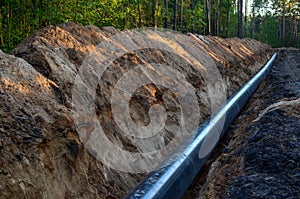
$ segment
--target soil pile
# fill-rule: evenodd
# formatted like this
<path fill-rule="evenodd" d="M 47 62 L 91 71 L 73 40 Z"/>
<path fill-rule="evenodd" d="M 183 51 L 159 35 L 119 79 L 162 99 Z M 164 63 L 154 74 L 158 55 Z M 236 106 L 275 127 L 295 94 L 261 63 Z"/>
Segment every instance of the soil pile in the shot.
<path fill-rule="evenodd" d="M 137 32 L 127 31 L 121 33 L 113 28 L 105 28 L 101 29 L 91 26 L 84 27 L 78 24 L 66 23 L 55 27 L 51 26 L 38 31 L 24 41 L 12 51 L 12 56 L 0 51 L 0 95 L 1 99 L 0 110 L 1 119 L 0 126 L 0 188 L 1 198 L 119 198 L 139 182 L 144 174 L 138 174 L 119 171 L 111 168 L 96 159 L 94 154 L 85 147 L 79 135 L 75 125 L 72 109 L 72 93 L 76 76 L 86 58 L 92 53 L 104 53 L 96 46 L 111 36 L 120 34 L 127 37 L 131 36 L 131 45 L 142 45 L 145 40 L 140 36 L 144 34 L 152 41 L 161 43 L 171 51 L 148 48 L 126 53 L 113 60 L 103 75 L 101 82 L 96 82 L 95 101 L 95 120 L 99 121 L 110 141 L 123 150 L 134 152 L 143 152 L 151 150 L 160 150 L 175 137 L 173 130 L 180 126 L 180 113 L 179 98 L 165 87 L 149 83 L 141 86 L 136 89 L 131 97 L 129 105 L 130 115 L 134 122 L 143 125 L 148 125 L 150 117 L 148 113 L 151 107 L 157 103 L 166 107 L 166 125 L 155 139 L 142 143 L 125 135 L 116 124 L 112 115 L 111 101 L 112 89 L 125 72 L 132 70 L 134 66 L 148 63 L 163 64 L 179 72 L 183 75 L 187 82 L 193 86 L 200 111 L 198 123 L 204 120 L 211 113 L 208 89 L 202 74 L 212 72 L 211 63 L 215 64 L 222 76 L 221 80 L 216 79 L 211 86 L 215 88 L 218 82 L 223 81 L 227 89 L 227 97 L 235 91 L 260 69 L 270 56 L 273 50 L 267 46 L 252 39 L 223 39 L 215 37 L 207 37 L 191 35 L 183 35 L 166 32 L 156 33 L 152 31 Z M 188 59 L 189 47 L 200 56 L 200 65 L 195 65 Z M 148 72 L 137 70 L 137 74 L 148 76 L 159 71 L 150 68 Z M 128 44 L 121 46 L 111 43 L 110 48 L 117 51 Z M 84 130 L 88 131 L 90 127 L 84 123 Z M 167 83 L 170 79 L 166 77 L 161 79 Z M 169 42 L 170 38 L 178 43 Z M 219 92 L 212 95 L 218 96 Z"/>
<path fill-rule="evenodd" d="M 269 75 L 250 101 L 247 107 L 241 115 L 234 123 L 228 134 L 232 139 L 223 150 L 225 152 L 219 157 L 211 165 L 209 174 L 205 184 L 201 184 L 195 182 L 185 196 L 187 198 L 300 198 L 300 165 L 299 167 L 300 156 L 300 75 L 299 77 L 300 67 L 299 63 L 300 53 L 296 50 L 283 50 L 279 59 L 275 62 Z"/>

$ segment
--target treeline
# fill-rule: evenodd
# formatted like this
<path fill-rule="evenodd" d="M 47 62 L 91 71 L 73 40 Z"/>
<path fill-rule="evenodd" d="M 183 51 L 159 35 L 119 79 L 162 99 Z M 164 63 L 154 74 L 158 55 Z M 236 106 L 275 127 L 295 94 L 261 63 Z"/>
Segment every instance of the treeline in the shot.
<path fill-rule="evenodd" d="M 91 24 L 99 27 L 108 26 L 113 26 L 121 30 L 145 27 L 149 27 L 170 28 L 184 33 L 189 32 L 207 35 L 209 34 L 224 37 L 251 37 L 263 41 L 276 47 L 281 46 L 290 46 L 299 47 L 299 4 L 298 0 L 254 0 L 250 2 L 250 0 L 1 0 L 0 5 L 0 46 L 2 50 L 8 52 L 25 38 L 34 31 L 49 25 L 57 25 L 64 22 L 72 21 L 87 25 Z M 251 3 L 250 7 L 246 6 Z"/>
<path fill-rule="evenodd" d="M 272 45 L 273 47 L 287 46 L 299 48 L 300 40 L 299 36 L 300 24 L 300 0 L 254 0 L 251 10 L 250 17 L 251 21 L 251 25 L 247 26 L 249 35 L 245 35 Z"/>

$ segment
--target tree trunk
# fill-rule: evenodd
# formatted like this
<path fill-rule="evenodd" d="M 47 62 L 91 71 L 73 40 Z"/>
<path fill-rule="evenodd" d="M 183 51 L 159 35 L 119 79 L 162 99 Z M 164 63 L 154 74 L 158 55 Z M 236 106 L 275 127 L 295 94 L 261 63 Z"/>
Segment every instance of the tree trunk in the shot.
<path fill-rule="evenodd" d="M 174 0 L 174 15 L 173 22 L 174 24 L 173 28 L 176 32 L 177 26 L 176 27 L 177 24 L 177 0 Z"/>
<path fill-rule="evenodd" d="M 294 18 L 294 40 L 293 38 L 294 42 L 293 42 L 295 46 L 296 47 L 297 47 L 298 35 L 298 26 L 297 15 L 295 15 Z M 299 46 L 298 47 L 299 49 Z"/>
<path fill-rule="evenodd" d="M 138 27 L 139 29 L 142 25 L 142 20 L 141 11 L 140 4 L 140 0 L 138 0 Z"/>
<path fill-rule="evenodd" d="M 52 18 L 53 18 L 51 10 L 52 8 L 52 2 L 49 0 L 47 0 L 47 4 L 46 2 L 47 6 L 47 12 L 45 13 L 49 14 L 46 16 L 49 16 L 49 19 L 46 20 L 46 26 L 47 26 L 52 23 Z M 76 11 L 78 8 L 78 0 L 76 0 Z"/>
<path fill-rule="evenodd" d="M 206 0 L 202 0 L 203 4 L 203 15 L 204 21 L 208 22 L 207 21 L 207 5 Z M 204 24 L 203 27 L 201 28 L 203 28 L 202 32 L 204 32 L 201 34 L 206 35 L 207 29 L 207 28 Z"/>
<path fill-rule="evenodd" d="M 192 0 L 191 8 L 192 12 L 192 20 L 193 18 L 192 23 L 192 33 L 194 33 L 195 29 L 194 25 L 195 27 L 195 18 L 194 5 L 194 1 L 196 0 Z"/>
<path fill-rule="evenodd" d="M 181 8 L 180 13 L 180 30 L 183 31 L 183 8 L 184 4 L 183 0 L 181 0 L 180 10 Z"/>
<path fill-rule="evenodd" d="M 255 33 L 255 7 L 253 3 L 252 12 L 252 39 L 254 39 Z"/>
<path fill-rule="evenodd" d="M 244 31 L 244 37 L 248 37 L 248 22 L 247 18 L 248 10 L 248 0 L 245 0 L 245 6 L 244 21 L 245 26 Z"/>
<path fill-rule="evenodd" d="M 153 4 L 152 17 L 153 15 L 152 19 L 153 21 L 152 22 L 152 26 L 156 28 L 157 28 L 157 14 L 158 0 L 153 0 Z"/>
<path fill-rule="evenodd" d="M 230 0 L 227 0 L 227 7 L 228 5 L 227 10 L 227 22 L 226 33 L 226 37 L 229 37 L 229 33 L 230 21 L 230 11 L 231 5 Z"/>
<path fill-rule="evenodd" d="M 164 0 L 165 6 L 165 10 L 166 8 L 165 13 L 165 26 L 164 26 L 167 30 L 168 28 L 168 0 Z"/>
<path fill-rule="evenodd" d="M 243 6 L 242 4 L 243 0 L 238 0 L 238 31 L 237 36 L 240 38 L 242 38 L 242 16 L 243 16 L 242 14 Z"/>
<path fill-rule="evenodd" d="M 217 4 L 217 0 L 214 0 L 213 3 L 214 7 L 213 5 L 214 11 L 214 20 L 213 31 L 213 35 L 217 36 L 217 30 L 218 26 L 217 28 L 218 24 L 217 26 L 218 12 L 218 7 L 217 9 L 218 5 Z"/>
<path fill-rule="evenodd" d="M 207 14 L 207 19 L 208 31 L 208 35 L 211 35 L 211 11 L 210 0 L 206 0 Z"/>
<path fill-rule="evenodd" d="M 220 9 L 221 1 L 219 0 L 217 0 L 218 4 L 218 6 L 217 10 L 218 8 L 217 13 L 218 16 L 217 21 L 217 36 L 219 36 L 220 32 L 220 26 L 221 12 L 221 7 Z"/>
<path fill-rule="evenodd" d="M 285 20 L 285 15 L 286 11 L 285 4 L 285 0 L 282 0 L 283 11 L 281 12 L 283 12 L 282 15 L 282 27 L 281 34 L 282 32 L 281 42 L 281 46 L 284 46 L 285 44 L 285 28 L 286 30 L 285 25 L 286 21 Z"/>
<path fill-rule="evenodd" d="M 13 13 L 10 5 L 8 5 L 8 10 L 7 8 L 8 12 L 8 16 L 7 14 L 8 22 L 8 45 L 10 48 L 11 44 L 11 34 L 12 30 L 11 32 L 12 20 L 12 13 Z"/>

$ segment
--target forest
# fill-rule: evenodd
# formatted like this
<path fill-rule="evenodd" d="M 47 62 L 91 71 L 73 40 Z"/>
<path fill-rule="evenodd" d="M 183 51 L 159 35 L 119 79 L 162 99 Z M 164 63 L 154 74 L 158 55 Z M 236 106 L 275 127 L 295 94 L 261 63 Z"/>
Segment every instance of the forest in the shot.
<path fill-rule="evenodd" d="M 186 33 L 190 32 L 205 35 L 210 35 L 224 37 L 249 37 L 269 44 L 274 47 L 294 47 L 299 48 L 299 33 L 300 9 L 298 0 L 1 0 L 0 5 L 0 49 L 7 53 L 24 39 L 37 30 L 49 25 L 57 25 L 64 22 L 73 22 L 80 23 L 84 25 L 94 25 L 99 27 L 112 26 L 121 30 L 148 27 L 167 28 Z"/>

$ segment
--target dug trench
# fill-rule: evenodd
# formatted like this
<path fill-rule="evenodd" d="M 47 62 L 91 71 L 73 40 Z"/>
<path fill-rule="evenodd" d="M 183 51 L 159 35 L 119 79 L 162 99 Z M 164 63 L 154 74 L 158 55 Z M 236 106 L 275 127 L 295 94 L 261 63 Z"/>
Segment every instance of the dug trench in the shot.
<path fill-rule="evenodd" d="M 251 99 L 242 112 L 232 125 L 230 129 L 205 166 L 205 172 L 198 176 L 185 194 L 184 198 L 300 198 L 300 164 L 300 78 L 299 74 L 300 70 L 300 52 L 297 50 L 290 50 L 282 49 L 280 52 L 280 57 L 274 64 L 268 76 Z"/>
<path fill-rule="evenodd" d="M 129 101 L 130 116 L 134 122 L 140 125 L 146 125 L 150 122 L 149 111 L 154 104 L 164 105 L 167 113 L 166 125 L 156 137 L 145 145 L 125 135 L 115 122 L 112 114 L 111 101 L 112 90 L 124 73 L 128 72 L 138 65 L 146 65 L 150 63 L 160 64 L 177 71 L 184 77 L 186 83 L 192 85 L 200 111 L 196 123 L 199 124 L 209 116 L 211 104 L 207 86 L 203 77 L 203 73 L 213 72 L 212 67 L 216 68 L 221 75 L 222 79 L 211 79 L 213 87 L 222 81 L 226 89 L 226 98 L 234 93 L 262 67 L 273 53 L 273 49 L 266 45 L 254 40 L 233 38 L 229 39 L 207 36 L 196 37 L 192 34 L 185 35 L 168 32 L 156 32 L 152 30 L 138 31 L 127 31 L 121 32 L 111 27 L 100 28 L 71 23 L 66 23 L 58 26 L 50 26 L 36 32 L 26 39 L 8 54 L 0 52 L 0 159 L 0 198 L 121 198 L 140 181 L 148 172 L 137 173 L 122 171 L 113 168 L 96 158 L 92 151 L 88 150 L 80 136 L 79 131 L 74 120 L 74 113 L 81 108 L 74 106 L 73 92 L 76 76 L 91 53 L 100 53 L 98 46 L 109 38 L 130 38 L 122 41 L 122 45 L 109 44 L 108 48 L 118 51 L 126 46 L 149 46 L 139 50 L 131 51 L 113 60 L 101 78 L 101 82 L 96 82 L 93 120 L 98 121 L 101 125 L 107 138 L 121 150 L 137 153 L 159 150 L 170 143 L 175 136 L 173 130 L 180 126 L 180 104 L 177 95 L 169 89 L 152 83 L 145 84 L 137 88 Z M 143 70 L 136 70 L 138 75 L 149 75 L 159 73 L 152 67 L 147 67 L 148 73 Z M 198 66 L 191 61 L 187 52 L 192 52 L 200 57 Z M 93 124 L 86 122 L 83 129 L 87 132 L 93 128 Z M 152 48 L 156 43 L 171 51 Z M 161 77 L 162 81 L 169 82 L 170 77 Z M 217 98 L 221 94 L 217 92 L 212 94 Z M 84 95 L 79 95 L 79 100 L 85 99 Z M 154 165 L 160 162 L 149 162 Z M 132 169 L 136 165 L 132 162 Z M 103 53 L 109 54 L 111 50 Z M 88 118 L 83 115 L 83 119 Z"/>

